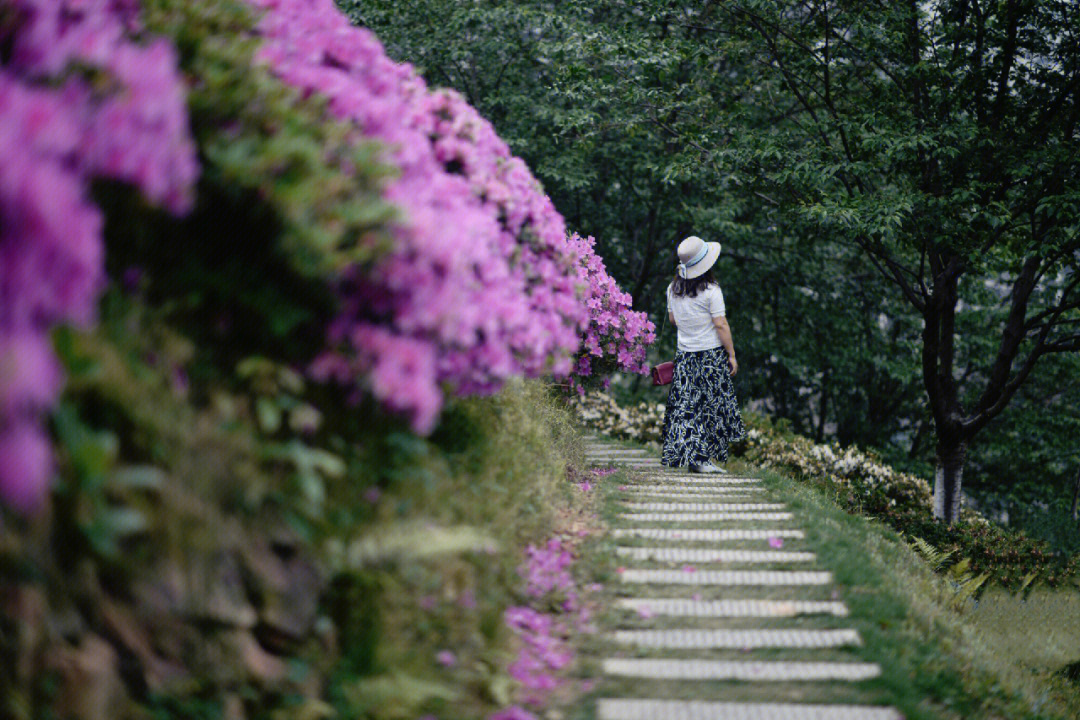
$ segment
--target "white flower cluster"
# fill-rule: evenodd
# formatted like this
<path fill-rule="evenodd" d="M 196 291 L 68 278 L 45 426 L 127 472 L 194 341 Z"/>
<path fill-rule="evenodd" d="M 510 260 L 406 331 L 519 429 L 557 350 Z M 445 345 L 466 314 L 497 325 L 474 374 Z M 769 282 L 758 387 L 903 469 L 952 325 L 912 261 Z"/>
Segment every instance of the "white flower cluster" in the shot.
<path fill-rule="evenodd" d="M 752 459 L 766 466 L 781 467 L 798 472 L 806 476 L 823 478 L 850 489 L 860 495 L 867 495 L 876 490 L 883 490 L 896 504 L 897 498 L 907 504 L 916 504 L 928 508 L 933 504 L 930 484 L 920 477 L 900 472 L 889 466 L 880 463 L 853 445 L 842 449 L 837 446 L 817 444 L 801 436 L 784 437 L 773 431 L 754 428 L 748 431 L 748 453 Z"/>
<path fill-rule="evenodd" d="M 779 468 L 811 478 L 820 478 L 847 488 L 858 497 L 865 497 L 875 492 L 883 492 L 889 499 L 889 505 L 919 506 L 928 509 L 932 508 L 932 491 L 929 483 L 922 478 L 895 470 L 853 446 L 842 448 L 836 445 L 817 444 L 802 436 L 786 436 L 747 413 L 745 417 L 748 426 L 746 448 L 748 459 L 764 466 Z M 585 425 L 605 435 L 644 442 L 661 442 L 664 404 L 643 402 L 633 406 L 622 407 L 608 394 L 597 390 L 571 400 L 576 412 Z"/>
<path fill-rule="evenodd" d="M 646 442 L 660 442 L 665 405 L 661 403 L 642 402 L 632 406 L 622 407 L 609 395 L 600 391 L 592 391 L 582 396 L 572 398 L 572 404 L 579 417 L 585 425 L 607 436 Z"/>

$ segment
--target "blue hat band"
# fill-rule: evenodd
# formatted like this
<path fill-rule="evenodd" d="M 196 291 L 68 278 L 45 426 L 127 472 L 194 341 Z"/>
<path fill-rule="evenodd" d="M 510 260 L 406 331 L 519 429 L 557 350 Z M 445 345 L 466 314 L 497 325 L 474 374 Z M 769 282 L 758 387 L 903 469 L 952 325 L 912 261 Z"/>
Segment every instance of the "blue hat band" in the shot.
<path fill-rule="evenodd" d="M 690 261 L 685 263 L 685 266 L 688 268 L 693 266 L 702 261 L 707 256 L 708 252 L 708 244 L 703 244 L 701 249 L 697 255 Z"/>

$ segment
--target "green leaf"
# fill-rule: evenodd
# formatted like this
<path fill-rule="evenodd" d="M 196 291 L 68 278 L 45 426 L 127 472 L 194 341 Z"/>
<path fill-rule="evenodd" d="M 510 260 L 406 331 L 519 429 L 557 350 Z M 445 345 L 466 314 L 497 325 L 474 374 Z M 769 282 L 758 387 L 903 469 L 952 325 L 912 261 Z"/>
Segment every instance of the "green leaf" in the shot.
<path fill-rule="evenodd" d="M 265 432 L 269 434 L 273 434 L 281 427 L 282 417 L 282 411 L 272 397 L 258 396 L 255 401 L 255 406 L 256 414 L 260 428 Z"/>

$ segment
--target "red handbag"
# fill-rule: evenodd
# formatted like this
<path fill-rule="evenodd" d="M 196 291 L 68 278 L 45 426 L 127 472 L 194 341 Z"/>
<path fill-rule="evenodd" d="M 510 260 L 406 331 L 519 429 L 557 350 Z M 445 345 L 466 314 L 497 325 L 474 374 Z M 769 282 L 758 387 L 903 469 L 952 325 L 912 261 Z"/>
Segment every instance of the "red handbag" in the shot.
<path fill-rule="evenodd" d="M 653 386 L 663 386 L 671 383 L 673 379 L 674 369 L 674 361 L 667 361 L 651 368 L 651 374 L 653 382 Z M 665 312 L 661 329 L 660 336 L 666 327 L 667 315 Z"/>
<path fill-rule="evenodd" d="M 674 370 L 674 362 L 669 361 L 660 364 L 651 368 L 651 373 L 654 386 L 660 386 L 669 384 L 672 382 Z"/>

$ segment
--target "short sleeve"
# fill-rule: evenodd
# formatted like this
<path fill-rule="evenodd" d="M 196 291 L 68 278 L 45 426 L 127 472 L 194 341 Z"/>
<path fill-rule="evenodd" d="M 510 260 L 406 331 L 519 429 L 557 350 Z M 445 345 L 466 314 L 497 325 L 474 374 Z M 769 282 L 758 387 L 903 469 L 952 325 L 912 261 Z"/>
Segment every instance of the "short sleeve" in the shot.
<path fill-rule="evenodd" d="M 666 297 L 666 308 L 668 313 L 671 313 L 672 290 L 672 286 L 669 282 L 665 293 Z"/>
<path fill-rule="evenodd" d="M 721 317 L 726 316 L 726 308 L 722 292 L 719 286 L 713 286 L 709 288 L 710 292 L 709 297 L 709 311 L 712 317 Z"/>

